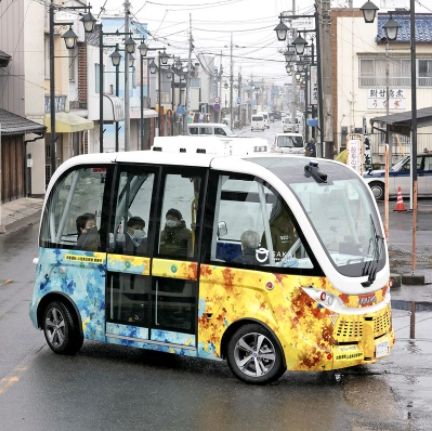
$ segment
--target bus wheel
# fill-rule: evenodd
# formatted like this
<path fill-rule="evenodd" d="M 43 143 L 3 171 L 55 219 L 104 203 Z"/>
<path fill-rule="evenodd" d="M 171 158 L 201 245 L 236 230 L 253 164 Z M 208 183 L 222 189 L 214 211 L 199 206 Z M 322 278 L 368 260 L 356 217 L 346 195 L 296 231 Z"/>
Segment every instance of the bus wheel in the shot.
<path fill-rule="evenodd" d="M 369 184 L 369 185 L 374 196 L 375 196 L 376 200 L 383 200 L 384 198 L 384 186 L 382 183 L 378 182 L 373 182 Z"/>
<path fill-rule="evenodd" d="M 282 353 L 276 341 L 270 332 L 263 327 L 257 324 L 248 324 L 239 328 L 231 338 L 229 342 L 227 355 L 228 363 L 233 373 L 240 379 L 248 383 L 262 384 L 277 380 L 285 371 L 285 367 Z"/>
<path fill-rule="evenodd" d="M 83 342 L 83 337 L 75 323 L 72 315 L 69 309 L 61 302 L 55 301 L 48 304 L 44 311 L 43 324 L 44 335 L 49 346 L 55 353 L 62 354 L 74 354 L 80 350 Z"/>

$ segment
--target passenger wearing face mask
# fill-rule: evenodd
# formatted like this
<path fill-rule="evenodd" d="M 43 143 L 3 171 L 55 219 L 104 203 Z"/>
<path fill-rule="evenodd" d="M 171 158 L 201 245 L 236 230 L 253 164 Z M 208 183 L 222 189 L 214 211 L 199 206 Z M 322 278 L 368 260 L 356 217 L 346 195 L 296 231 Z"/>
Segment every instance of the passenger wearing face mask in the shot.
<path fill-rule="evenodd" d="M 134 216 L 129 219 L 127 223 L 127 230 L 125 240 L 124 253 L 131 255 L 143 255 L 147 250 L 147 239 L 144 230 L 145 226 L 145 222 L 142 218 Z"/>
<path fill-rule="evenodd" d="M 79 216 L 76 220 L 76 224 L 78 236 L 77 241 L 77 250 L 88 250 L 97 251 L 100 246 L 100 236 L 97 228 L 95 215 L 91 213 L 86 213 Z"/>
<path fill-rule="evenodd" d="M 160 254 L 178 257 L 191 257 L 193 253 L 192 242 L 192 232 L 188 229 L 187 229 L 181 213 L 176 209 L 169 209 L 166 214 L 166 221 L 165 226 L 161 233 L 160 242 Z"/>

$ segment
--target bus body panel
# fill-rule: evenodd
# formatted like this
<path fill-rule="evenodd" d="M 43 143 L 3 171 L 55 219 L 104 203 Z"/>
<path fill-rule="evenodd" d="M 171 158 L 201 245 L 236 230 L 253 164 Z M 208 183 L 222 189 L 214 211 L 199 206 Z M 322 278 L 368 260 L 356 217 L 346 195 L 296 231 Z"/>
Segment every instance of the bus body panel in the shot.
<path fill-rule="evenodd" d="M 322 306 L 311 298 L 302 288 L 311 286 L 326 291 L 333 290 L 325 277 L 317 277 L 277 274 L 211 265 L 201 265 L 200 274 L 200 296 L 198 320 L 198 356 L 209 358 L 218 358 L 222 356 L 221 348 L 222 338 L 225 332 L 232 324 L 241 320 L 251 320 L 261 322 L 273 332 L 279 341 L 284 353 L 286 365 L 289 370 L 316 371 L 347 367 L 375 360 L 375 338 L 387 337 L 389 350 L 392 346 L 394 337 L 391 327 L 391 317 L 389 305 L 381 301 L 384 306 L 382 311 L 373 314 L 351 315 L 337 314 Z M 337 344 L 344 342 L 344 346 Z"/>
<path fill-rule="evenodd" d="M 63 294 L 74 302 L 80 314 L 84 338 L 99 341 L 105 341 L 105 291 L 106 269 L 106 253 L 61 249 L 40 248 L 37 273 L 31 311 L 31 316 L 37 316 L 39 303 L 47 293 L 58 292 Z M 31 319 L 36 322 L 35 317 Z"/>

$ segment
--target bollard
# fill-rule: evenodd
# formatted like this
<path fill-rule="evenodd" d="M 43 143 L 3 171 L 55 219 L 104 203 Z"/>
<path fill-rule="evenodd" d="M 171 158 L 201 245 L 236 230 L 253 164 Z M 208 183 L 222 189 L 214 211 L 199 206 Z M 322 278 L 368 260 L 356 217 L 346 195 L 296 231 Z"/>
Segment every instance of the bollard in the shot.
<path fill-rule="evenodd" d="M 410 339 L 415 339 L 415 326 L 416 304 L 413 300 L 413 302 L 411 302 L 410 322 Z"/>

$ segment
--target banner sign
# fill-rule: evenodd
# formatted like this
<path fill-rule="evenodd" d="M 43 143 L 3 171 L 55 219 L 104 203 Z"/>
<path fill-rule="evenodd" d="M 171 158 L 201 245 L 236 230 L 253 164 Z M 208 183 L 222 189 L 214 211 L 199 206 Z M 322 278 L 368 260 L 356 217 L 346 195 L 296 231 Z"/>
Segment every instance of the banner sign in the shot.
<path fill-rule="evenodd" d="M 373 110 L 386 110 L 386 88 L 376 88 L 368 90 L 368 96 L 367 105 L 368 109 Z M 389 110 L 405 110 L 405 89 L 389 89 Z"/>

